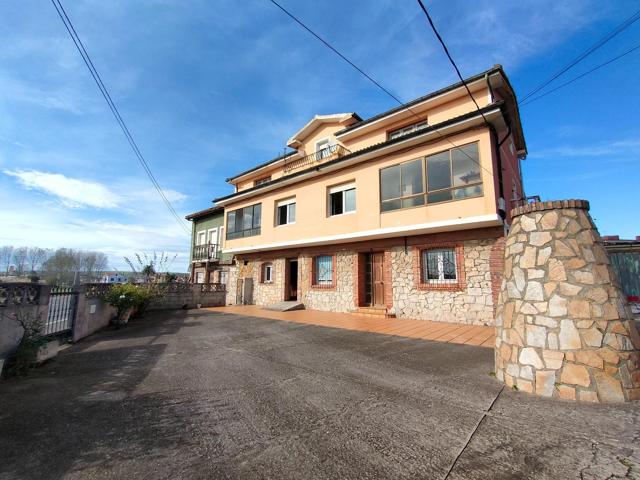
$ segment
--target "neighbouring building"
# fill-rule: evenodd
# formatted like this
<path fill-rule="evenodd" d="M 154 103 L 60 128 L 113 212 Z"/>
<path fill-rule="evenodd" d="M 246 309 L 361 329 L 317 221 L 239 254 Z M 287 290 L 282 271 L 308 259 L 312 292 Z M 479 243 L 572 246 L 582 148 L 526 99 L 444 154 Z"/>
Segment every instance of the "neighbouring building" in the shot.
<path fill-rule="evenodd" d="M 520 162 L 527 152 L 515 94 L 501 66 L 496 66 L 465 81 L 474 99 L 460 82 L 364 120 L 354 113 L 316 115 L 286 142 L 291 151 L 226 180 L 236 188 L 232 194 L 213 200 L 225 213 L 224 226 L 224 253 L 235 257 L 235 264 L 230 269 L 227 302 L 266 305 L 285 300 L 297 300 L 310 309 L 427 319 L 470 324 L 493 324 L 495 307 L 502 278 L 505 234 L 510 222 L 509 212 L 513 202 L 524 197 Z M 194 224 L 194 235 L 198 236 L 200 216 Z M 194 261 L 194 275 L 203 267 Z"/>
<path fill-rule="evenodd" d="M 222 248 L 224 244 L 224 207 L 216 206 L 189 215 L 184 218 L 192 222 L 192 236 L 190 256 L 190 283 L 227 283 L 229 269 L 232 259 L 232 255 L 222 253 Z"/>
<path fill-rule="evenodd" d="M 627 295 L 627 298 L 630 303 L 634 314 L 640 317 L 640 236 L 636 236 L 635 239 L 620 239 L 619 235 L 602 236 L 604 246 L 610 258 L 614 270 L 618 276 L 622 291 Z"/>
<path fill-rule="evenodd" d="M 99 283 L 128 283 L 128 277 L 123 274 L 119 272 L 105 272 L 102 276 Z"/>

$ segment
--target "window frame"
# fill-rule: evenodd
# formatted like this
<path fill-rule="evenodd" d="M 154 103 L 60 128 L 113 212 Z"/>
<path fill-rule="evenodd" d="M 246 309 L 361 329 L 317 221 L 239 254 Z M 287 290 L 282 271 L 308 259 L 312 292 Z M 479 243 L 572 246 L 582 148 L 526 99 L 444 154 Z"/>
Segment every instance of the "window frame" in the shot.
<path fill-rule="evenodd" d="M 207 245 L 207 230 L 205 229 L 206 230 L 201 230 L 197 231 L 196 236 L 195 246 Z M 202 235 L 204 236 L 204 241 L 202 244 L 200 240 Z"/>
<path fill-rule="evenodd" d="M 484 184 L 482 172 L 483 168 L 481 163 L 479 139 L 475 141 L 470 142 L 445 150 L 424 156 L 425 172 L 425 205 L 432 205 L 480 197 L 484 196 Z M 453 161 L 452 152 L 471 145 L 476 145 L 478 156 L 478 166 L 480 170 L 480 181 L 464 186 L 453 186 Z M 429 190 L 428 173 L 428 160 L 429 158 L 446 152 L 449 152 L 449 170 L 451 183 L 450 187 L 439 189 Z M 478 185 L 481 186 L 481 193 L 477 195 L 473 195 L 460 198 L 455 198 L 453 195 L 454 190 L 461 190 L 465 188 L 473 187 Z M 433 202 L 429 202 L 429 194 L 446 192 L 448 191 L 452 193 L 452 197 L 451 199 L 444 200 Z"/>
<path fill-rule="evenodd" d="M 342 216 L 356 213 L 357 209 L 357 188 L 355 180 L 345 182 L 327 187 L 327 218 Z M 343 209 L 342 213 L 332 214 L 332 195 L 338 193 L 342 193 L 342 203 Z M 354 210 L 345 211 L 346 201 L 346 192 L 353 190 L 354 192 Z"/>
<path fill-rule="evenodd" d="M 254 180 L 254 187 L 258 187 L 259 186 L 267 183 L 271 181 L 271 175 L 268 175 Z"/>
<path fill-rule="evenodd" d="M 261 234 L 262 212 L 262 202 L 239 208 L 226 212 L 226 240 L 231 240 L 259 235 Z M 244 228 L 244 211 L 250 209 L 251 209 L 252 220 L 252 224 L 251 228 L 247 229 Z M 259 207 L 260 215 L 260 221 L 258 226 L 254 226 L 256 207 Z M 240 217 L 241 229 L 237 231 L 236 226 L 238 223 L 238 212 L 243 212 Z M 233 214 L 234 220 L 233 229 L 230 228 L 229 217 Z"/>
<path fill-rule="evenodd" d="M 425 129 L 429 127 L 428 118 L 425 118 L 424 120 L 395 129 L 387 132 L 387 140 L 392 140 L 403 137 L 412 133 Z M 406 130 L 403 134 L 402 132 Z"/>
<path fill-rule="evenodd" d="M 393 212 L 399 210 L 404 210 L 412 208 L 423 207 L 427 205 L 426 196 L 426 168 L 425 157 L 418 157 L 382 168 L 379 171 L 379 196 L 380 200 L 379 205 L 381 213 Z M 407 196 L 403 196 L 382 200 L 382 172 L 387 169 L 396 168 L 396 167 L 400 169 L 400 174 L 399 181 L 401 191 L 402 189 L 402 165 L 414 162 L 420 161 L 422 169 L 422 186 L 423 192 Z M 419 196 L 423 196 L 424 200 L 422 204 L 405 207 L 402 207 L 402 201 L 417 197 Z M 389 202 L 396 201 L 399 200 L 401 205 L 399 208 L 387 210 L 383 210 L 382 206 L 384 202 Z"/>
<path fill-rule="evenodd" d="M 273 262 L 263 262 L 261 265 L 261 270 L 260 283 L 265 284 L 274 284 L 274 267 Z M 267 270 L 270 273 L 267 276 Z"/>
<path fill-rule="evenodd" d="M 418 290 L 435 290 L 462 291 L 466 289 L 466 273 L 464 259 L 464 247 L 462 243 L 440 242 L 414 246 L 413 250 L 414 272 L 414 281 Z M 424 278 L 424 270 L 425 266 L 423 262 L 424 252 L 431 250 L 443 250 L 448 249 L 453 250 L 456 270 L 456 279 L 442 280 L 444 281 L 436 280 L 432 281 Z"/>
<path fill-rule="evenodd" d="M 312 256 L 311 259 L 311 275 L 310 286 L 312 289 L 331 290 L 336 289 L 336 258 L 335 254 L 320 253 Z M 318 259 L 322 257 L 326 257 L 331 258 L 331 283 L 319 283 L 317 277 L 318 273 L 317 264 Z"/>
<path fill-rule="evenodd" d="M 296 223 L 297 209 L 297 205 L 296 196 L 281 200 L 275 202 L 275 213 L 274 226 L 279 227 L 288 225 L 292 225 Z M 280 223 L 280 208 L 286 207 L 286 223 Z M 293 221 L 291 221 L 291 205 L 294 205 L 294 217 Z"/>

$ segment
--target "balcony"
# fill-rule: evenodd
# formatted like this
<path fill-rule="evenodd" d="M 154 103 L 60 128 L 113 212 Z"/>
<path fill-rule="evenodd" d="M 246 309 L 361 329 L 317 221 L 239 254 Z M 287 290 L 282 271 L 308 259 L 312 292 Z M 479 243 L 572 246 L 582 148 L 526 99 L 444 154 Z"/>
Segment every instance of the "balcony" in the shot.
<path fill-rule="evenodd" d="M 219 244 L 209 244 L 197 245 L 193 246 L 192 261 L 196 262 L 213 261 L 218 261 L 220 258 L 221 250 Z"/>
<path fill-rule="evenodd" d="M 352 152 L 340 145 L 336 144 L 328 147 L 319 151 L 301 158 L 288 161 L 285 158 L 284 171 L 285 174 L 311 167 L 343 156 Z"/>

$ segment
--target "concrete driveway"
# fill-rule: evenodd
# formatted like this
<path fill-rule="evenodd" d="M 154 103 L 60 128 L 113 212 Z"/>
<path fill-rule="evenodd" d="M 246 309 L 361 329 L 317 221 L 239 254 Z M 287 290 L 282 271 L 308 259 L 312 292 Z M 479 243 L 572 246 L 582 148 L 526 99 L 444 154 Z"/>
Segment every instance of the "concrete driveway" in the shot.
<path fill-rule="evenodd" d="M 180 479 L 365 479 L 403 479 L 640 478 L 640 406 L 636 403 L 613 407 L 545 401 L 502 388 L 491 375 L 493 351 L 489 349 L 202 311 L 183 311 L 150 315 L 121 330 L 102 332 L 68 349 L 29 378 L 0 382 L 0 479 L 51 478 L 82 479 L 121 478 Z"/>

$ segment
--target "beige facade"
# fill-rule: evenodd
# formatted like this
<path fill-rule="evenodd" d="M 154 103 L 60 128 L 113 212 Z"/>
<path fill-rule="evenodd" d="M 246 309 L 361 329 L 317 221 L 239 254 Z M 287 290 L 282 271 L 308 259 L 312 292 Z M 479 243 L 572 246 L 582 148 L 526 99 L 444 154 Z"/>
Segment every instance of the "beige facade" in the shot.
<path fill-rule="evenodd" d="M 364 121 L 354 113 L 316 116 L 289 139 L 291 153 L 229 179 L 236 192 L 215 201 L 225 207 L 225 253 L 236 256 L 238 280 L 252 278 L 253 288 L 252 302 L 264 305 L 295 297 L 311 309 L 349 311 L 371 305 L 385 310 L 385 314 L 475 324 L 492 324 L 496 276 L 491 272 L 490 258 L 509 224 L 508 212 L 510 200 L 524 197 L 519 163 L 526 153 L 515 97 L 500 66 L 467 80 L 476 104 L 462 85 L 455 85 Z M 264 282 L 263 263 L 272 263 L 273 279 Z M 235 303 L 242 295 L 230 291 L 228 303 Z M 445 279 L 442 265 L 445 260 L 452 270 Z M 332 268 L 333 284 L 328 273 L 317 274 L 323 268 Z M 435 247 L 434 238 L 441 247 L 430 255 L 423 252 Z M 440 287 L 432 277 L 456 286 Z"/>

